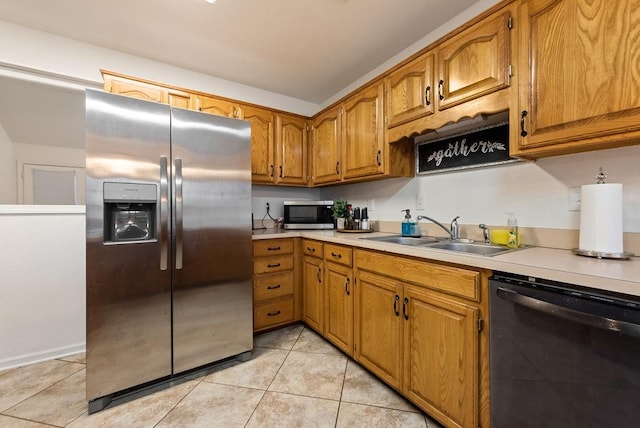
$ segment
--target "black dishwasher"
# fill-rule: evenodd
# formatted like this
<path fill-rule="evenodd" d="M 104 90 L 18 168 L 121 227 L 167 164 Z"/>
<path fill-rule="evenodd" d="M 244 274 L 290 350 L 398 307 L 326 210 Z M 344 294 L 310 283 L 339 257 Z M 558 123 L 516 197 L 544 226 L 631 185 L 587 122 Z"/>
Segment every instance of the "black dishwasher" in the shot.
<path fill-rule="evenodd" d="M 491 419 L 493 428 L 518 427 L 640 427 L 640 298 L 624 295 L 615 295 L 600 291 L 526 276 L 496 272 L 490 280 L 490 317 Z"/>

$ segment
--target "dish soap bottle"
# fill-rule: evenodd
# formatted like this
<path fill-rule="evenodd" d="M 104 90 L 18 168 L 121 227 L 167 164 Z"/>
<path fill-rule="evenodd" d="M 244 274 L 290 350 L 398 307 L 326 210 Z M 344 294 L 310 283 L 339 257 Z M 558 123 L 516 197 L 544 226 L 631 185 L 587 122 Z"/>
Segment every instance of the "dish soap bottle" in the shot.
<path fill-rule="evenodd" d="M 401 234 L 402 236 L 411 237 L 420 237 L 421 235 L 416 222 L 412 218 L 410 213 L 410 209 L 405 209 L 400 212 L 405 212 L 405 216 L 403 222 L 402 221 Z"/>
<path fill-rule="evenodd" d="M 520 245 L 520 239 L 518 227 L 518 223 L 514 213 L 508 213 L 508 218 L 507 222 L 508 226 L 508 236 L 507 247 L 512 248 L 518 248 Z"/>

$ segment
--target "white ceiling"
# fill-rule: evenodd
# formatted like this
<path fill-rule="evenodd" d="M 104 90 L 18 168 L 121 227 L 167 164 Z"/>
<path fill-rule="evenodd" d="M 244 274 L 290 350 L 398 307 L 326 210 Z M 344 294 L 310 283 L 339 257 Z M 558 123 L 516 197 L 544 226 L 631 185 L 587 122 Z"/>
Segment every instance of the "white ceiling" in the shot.
<path fill-rule="evenodd" d="M 213 6 L 202 0 L 0 0 L 0 19 L 17 24 L 184 68 L 317 104 L 322 103 L 470 6 L 479 0 L 399 0 L 393 1 L 361 0 L 219 0 Z"/>

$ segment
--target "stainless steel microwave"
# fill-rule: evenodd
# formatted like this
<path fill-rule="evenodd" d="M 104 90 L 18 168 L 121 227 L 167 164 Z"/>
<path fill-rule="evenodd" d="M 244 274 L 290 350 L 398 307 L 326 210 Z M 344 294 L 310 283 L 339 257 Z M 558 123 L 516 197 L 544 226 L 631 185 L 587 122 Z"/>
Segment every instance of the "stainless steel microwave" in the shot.
<path fill-rule="evenodd" d="M 334 220 L 332 215 L 334 202 L 330 200 L 324 201 L 309 201 L 302 200 L 298 201 L 284 201 L 284 229 L 334 229 Z"/>

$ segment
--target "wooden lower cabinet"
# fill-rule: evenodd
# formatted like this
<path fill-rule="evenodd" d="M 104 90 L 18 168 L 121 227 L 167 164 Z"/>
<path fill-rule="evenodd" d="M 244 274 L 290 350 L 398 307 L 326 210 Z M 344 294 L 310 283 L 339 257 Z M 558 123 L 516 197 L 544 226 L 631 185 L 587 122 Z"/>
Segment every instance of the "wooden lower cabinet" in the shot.
<path fill-rule="evenodd" d="M 353 275 L 351 267 L 341 265 L 334 263 L 327 262 L 325 265 L 325 280 L 326 284 L 325 291 L 325 337 L 344 352 L 351 356 L 353 355 Z"/>
<path fill-rule="evenodd" d="M 303 303 L 302 318 L 305 323 L 319 333 L 324 335 L 324 298 L 323 275 L 323 259 L 305 255 L 303 261 L 303 284 L 302 299 Z"/>
<path fill-rule="evenodd" d="M 358 273 L 357 280 L 358 289 L 354 296 L 355 304 L 354 312 L 355 348 L 354 357 L 358 362 L 387 383 L 399 391 L 402 387 L 403 347 L 402 335 L 403 331 L 403 320 L 401 316 L 403 283 L 397 280 L 363 271 Z"/>
<path fill-rule="evenodd" d="M 488 360 L 486 350 L 488 346 L 488 328 L 480 331 L 481 319 L 487 318 L 486 295 L 488 272 L 480 271 L 358 249 L 355 253 L 356 280 L 354 318 L 355 351 L 353 358 L 447 427 L 468 427 L 489 426 Z"/>
<path fill-rule="evenodd" d="M 403 303 L 404 332 L 404 369 L 403 392 L 414 402 L 447 425 L 465 427 L 478 427 L 478 334 L 478 309 L 415 286 L 405 285 Z"/>
<path fill-rule="evenodd" d="M 288 324 L 300 319 L 299 310 L 296 310 L 298 295 L 296 284 L 297 275 L 295 243 L 294 238 L 258 240 L 253 242 L 253 297 L 254 319 L 254 332 L 261 331 Z"/>

